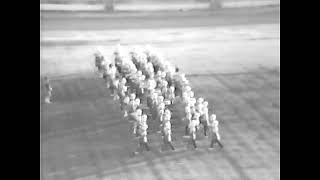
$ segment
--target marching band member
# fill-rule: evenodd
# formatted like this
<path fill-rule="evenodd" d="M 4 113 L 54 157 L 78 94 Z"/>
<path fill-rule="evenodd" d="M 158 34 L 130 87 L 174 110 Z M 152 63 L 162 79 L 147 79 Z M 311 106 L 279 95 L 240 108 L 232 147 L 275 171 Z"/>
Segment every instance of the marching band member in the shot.
<path fill-rule="evenodd" d="M 132 130 L 134 135 L 139 136 L 139 146 L 150 150 L 147 143 L 147 128 L 148 130 L 147 120 L 148 116 L 142 113 L 141 106 L 143 100 L 147 99 L 147 105 L 151 111 L 152 119 L 157 119 L 160 124 L 160 128 L 162 132 L 164 144 L 169 145 L 172 150 L 175 150 L 171 143 L 171 112 L 167 107 L 174 103 L 175 97 L 180 97 L 185 105 L 184 109 L 185 135 L 189 134 L 194 148 L 197 148 L 196 141 L 196 134 L 201 124 L 204 128 L 204 135 L 207 136 L 208 129 L 210 134 L 211 140 L 210 149 L 216 143 L 222 148 L 223 146 L 220 141 L 220 136 L 218 127 L 219 123 L 213 113 L 209 118 L 208 109 L 208 102 L 201 97 L 196 99 L 188 80 L 183 73 L 179 74 L 179 69 L 171 64 L 169 61 L 163 60 L 159 53 L 154 50 L 150 46 L 146 46 L 144 50 L 134 47 L 130 54 L 122 46 L 118 45 L 114 53 L 115 56 L 114 63 L 104 58 L 101 47 L 95 54 L 95 64 L 98 70 L 102 74 L 107 86 L 111 91 L 111 95 L 116 99 L 120 99 L 120 106 L 125 116 L 133 125 Z M 52 89 L 48 81 L 46 85 L 47 95 L 45 99 L 45 103 L 50 103 L 50 99 Z"/>
<path fill-rule="evenodd" d="M 185 117 L 183 118 L 185 125 L 185 135 L 186 137 L 189 133 L 189 125 L 191 122 L 192 116 L 191 107 L 190 105 L 186 105 L 185 108 Z"/>
<path fill-rule="evenodd" d="M 133 132 L 132 130 L 133 134 L 137 136 L 138 135 L 137 132 L 138 127 L 139 129 L 139 125 L 141 122 L 142 110 L 140 109 L 135 109 L 137 110 L 132 113 L 131 114 L 132 119 L 129 120 L 130 123 L 130 120 L 133 124 L 133 128 L 132 128 L 133 130 Z"/>
<path fill-rule="evenodd" d="M 163 118 L 165 107 L 165 103 L 163 101 L 163 97 L 161 96 L 158 97 L 159 101 L 158 99 L 157 112 L 157 118 L 160 122 L 160 124 L 163 120 Z"/>
<path fill-rule="evenodd" d="M 103 49 L 104 48 L 98 47 L 96 52 L 94 53 L 95 59 L 95 66 L 98 70 L 99 74 L 102 75 L 103 71 L 103 65 L 105 60 L 103 54 L 102 55 Z"/>
<path fill-rule="evenodd" d="M 191 108 L 192 116 L 191 121 L 194 121 L 194 123 L 196 126 L 196 130 L 198 130 L 200 125 L 200 115 L 199 111 L 198 111 L 193 107 L 195 106 L 191 106 Z"/>
<path fill-rule="evenodd" d="M 190 137 L 192 144 L 194 148 L 197 148 L 196 141 L 197 122 L 193 120 L 191 120 L 188 128 L 189 130 Z"/>
<path fill-rule="evenodd" d="M 219 148 L 223 148 L 223 146 L 221 142 L 219 141 L 221 140 L 219 132 L 219 127 L 218 129 L 219 123 L 217 119 L 216 120 L 216 115 L 214 114 L 213 113 L 210 117 L 209 122 L 209 126 L 211 134 L 211 141 L 210 148 L 212 149 L 214 144 L 216 143 L 221 147 Z"/>
<path fill-rule="evenodd" d="M 148 145 L 147 134 L 148 125 L 147 124 L 147 115 L 145 114 L 143 114 L 141 118 L 141 122 L 139 128 L 139 144 L 141 149 L 144 148 L 148 151 L 150 151 L 150 149 Z"/>
<path fill-rule="evenodd" d="M 118 100 L 119 98 L 117 91 L 118 90 L 119 82 L 119 78 L 117 75 L 116 78 L 112 80 L 112 83 L 110 87 L 111 89 L 111 96 L 113 96 L 113 100 Z"/>
<path fill-rule="evenodd" d="M 166 96 L 169 101 L 170 99 L 171 104 L 173 104 L 175 99 L 175 88 L 172 84 L 172 86 L 170 86 L 167 92 Z"/>
<path fill-rule="evenodd" d="M 171 149 L 174 150 L 175 150 L 175 149 L 172 144 L 171 141 L 172 143 L 171 132 L 171 124 L 170 120 L 166 121 L 165 120 L 163 127 L 163 140 L 165 145 L 168 144 Z"/>
<path fill-rule="evenodd" d="M 129 111 L 128 107 L 129 108 L 128 106 L 130 101 L 130 98 L 126 95 L 123 99 L 122 103 L 121 104 L 121 109 L 124 113 L 124 115 L 125 119 L 128 115 L 128 109 Z"/>
<path fill-rule="evenodd" d="M 209 102 L 205 101 L 204 100 L 202 108 L 200 110 L 200 124 L 202 124 L 204 129 L 204 136 L 208 137 L 207 136 L 208 125 L 209 117 L 208 107 L 208 103 Z"/>

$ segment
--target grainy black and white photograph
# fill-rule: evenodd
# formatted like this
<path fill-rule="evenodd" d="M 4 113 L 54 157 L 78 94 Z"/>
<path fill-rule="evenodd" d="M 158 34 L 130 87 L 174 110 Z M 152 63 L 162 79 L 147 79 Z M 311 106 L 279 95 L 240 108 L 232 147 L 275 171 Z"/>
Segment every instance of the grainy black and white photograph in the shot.
<path fill-rule="evenodd" d="M 40 0 L 40 179 L 45 180 L 280 180 L 280 0 Z"/>

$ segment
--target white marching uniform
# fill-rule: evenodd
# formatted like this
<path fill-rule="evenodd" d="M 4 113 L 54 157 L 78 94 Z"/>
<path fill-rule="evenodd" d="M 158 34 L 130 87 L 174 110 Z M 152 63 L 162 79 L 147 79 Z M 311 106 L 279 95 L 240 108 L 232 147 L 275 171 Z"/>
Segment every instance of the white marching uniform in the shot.
<path fill-rule="evenodd" d="M 157 102 L 156 100 L 157 104 L 158 105 L 162 103 L 164 103 L 164 97 L 160 94 L 157 98 Z"/>
<path fill-rule="evenodd" d="M 115 66 L 112 66 L 112 67 L 108 69 L 107 74 L 110 76 L 111 80 L 114 80 L 116 76 L 117 70 Z"/>
<path fill-rule="evenodd" d="M 200 113 L 195 111 L 193 114 L 191 121 L 192 122 L 196 125 L 197 128 L 199 128 L 200 122 Z"/>
<path fill-rule="evenodd" d="M 161 82 L 162 79 L 161 74 L 162 76 L 162 71 L 159 70 L 156 74 L 155 76 L 155 80 L 158 82 Z"/>
<path fill-rule="evenodd" d="M 170 121 L 166 121 L 163 126 L 164 137 L 165 137 L 168 142 L 171 142 L 172 141 L 171 136 L 171 122 Z"/>
<path fill-rule="evenodd" d="M 215 120 L 213 120 L 209 125 L 209 126 L 211 133 L 215 133 L 217 137 L 217 138 L 220 142 L 221 138 L 219 132 L 219 126 L 218 128 L 219 124 L 219 121 Z"/>
<path fill-rule="evenodd" d="M 199 101 L 195 103 L 195 111 L 196 109 L 199 113 L 200 111 L 200 115 L 204 106 L 202 103 L 203 102 L 199 102 Z"/>
<path fill-rule="evenodd" d="M 126 92 L 127 92 L 128 88 L 123 81 L 120 81 L 118 85 L 118 89 L 120 97 L 123 98 L 124 97 Z"/>
<path fill-rule="evenodd" d="M 186 118 L 187 122 L 185 122 L 189 124 L 191 120 L 192 116 L 191 110 L 190 106 L 186 106 L 185 109 L 185 120 Z"/>
<path fill-rule="evenodd" d="M 182 98 L 184 103 L 188 104 L 190 98 L 189 97 L 187 92 L 183 92 L 182 94 Z"/>
<path fill-rule="evenodd" d="M 163 123 L 164 122 L 166 122 L 171 120 L 171 111 L 167 109 L 167 110 L 164 111 Z"/>
<path fill-rule="evenodd" d="M 128 96 L 125 96 L 123 100 L 123 105 L 124 117 L 127 117 L 128 115 L 128 105 L 130 101 L 130 100 Z"/>
<path fill-rule="evenodd" d="M 45 90 L 45 98 L 44 99 L 45 103 L 51 103 L 52 88 L 50 84 L 49 80 L 46 80 L 45 84 L 44 82 Z"/>
<path fill-rule="evenodd" d="M 197 122 L 192 120 L 192 122 L 191 120 L 188 127 L 189 129 L 189 133 L 194 141 L 196 138 L 196 130 L 198 123 Z"/>
<path fill-rule="evenodd" d="M 173 102 L 175 98 L 175 88 L 176 87 L 172 86 L 168 89 L 167 96 L 167 97 L 171 102 L 171 104 L 175 103 Z"/>
<path fill-rule="evenodd" d="M 164 117 L 164 112 L 165 106 L 164 102 L 160 102 L 158 105 L 157 111 L 159 120 L 161 121 L 159 122 L 162 122 Z"/>
<path fill-rule="evenodd" d="M 151 95 L 152 106 L 154 106 L 158 104 L 158 95 L 154 90 Z"/>
<path fill-rule="evenodd" d="M 136 134 L 137 133 L 137 129 L 141 123 L 141 114 L 140 113 L 136 111 L 136 112 L 132 114 L 133 120 L 133 134 Z"/>
<path fill-rule="evenodd" d="M 195 106 L 196 102 L 196 99 L 192 97 L 190 98 L 189 99 L 187 103 L 191 106 Z"/>
<path fill-rule="evenodd" d="M 118 94 L 118 92 L 117 92 L 119 88 L 119 79 L 115 78 L 117 79 L 115 79 L 112 81 L 112 85 L 114 89 L 114 91 L 112 95 L 114 96 L 114 100 L 115 100 L 119 99 Z"/>
<path fill-rule="evenodd" d="M 203 107 L 200 112 L 201 117 L 202 115 L 203 121 L 205 121 L 207 123 L 209 123 L 209 115 L 208 108 L 207 107 Z"/>
<path fill-rule="evenodd" d="M 146 83 L 147 89 L 149 90 L 157 88 L 156 87 L 156 81 L 153 79 L 148 79 Z"/>
<path fill-rule="evenodd" d="M 161 93 L 165 98 L 166 100 L 167 98 L 167 94 L 168 88 L 165 86 L 161 88 Z"/>
<path fill-rule="evenodd" d="M 137 102 L 136 104 L 135 98 L 134 100 L 130 100 L 127 107 L 128 107 L 127 110 L 128 108 L 128 112 L 130 116 L 134 115 L 135 112 L 137 107 Z"/>
<path fill-rule="evenodd" d="M 142 137 L 142 141 L 145 143 L 147 143 L 148 142 L 147 137 L 147 132 L 148 126 L 146 122 L 142 122 L 139 127 L 139 134 L 141 139 Z"/>
<path fill-rule="evenodd" d="M 142 115 L 142 110 L 139 108 L 140 104 L 140 99 L 136 99 L 135 95 L 129 98 L 127 95 L 128 91 L 141 90 L 137 94 L 138 98 L 146 97 L 141 95 L 145 94 L 145 90 L 148 97 L 147 101 L 148 106 L 152 108 L 152 118 L 159 118 L 164 136 L 171 143 L 171 111 L 166 109 L 166 105 L 171 105 L 175 99 L 175 95 L 180 96 L 182 95 L 182 99 L 185 104 L 185 124 L 186 132 L 189 131 L 194 143 L 196 138 L 196 133 L 199 127 L 200 123 L 205 122 L 206 128 L 210 127 L 210 132 L 215 134 L 220 141 L 219 128 L 218 129 L 219 122 L 213 118 L 209 117 L 208 110 L 207 103 L 203 103 L 203 98 L 196 99 L 187 79 L 184 74 L 178 74 L 173 65 L 168 61 L 164 60 L 155 53 L 152 49 L 147 47 L 145 51 L 136 47 L 133 50 L 132 57 L 123 47 L 118 46 L 115 53 L 115 62 L 112 62 L 103 58 L 101 53 L 97 53 L 97 64 L 99 64 L 99 70 L 103 71 L 103 76 L 111 90 L 112 94 L 116 97 L 120 96 L 121 104 L 121 109 L 124 110 L 125 117 L 129 115 L 129 120 L 133 125 L 133 132 L 140 135 L 139 139 L 146 143 L 147 141 L 147 132 L 148 126 L 146 122 L 147 120 L 147 115 Z M 134 84 L 126 86 L 126 78 L 134 79 Z M 120 80 L 116 78 L 120 72 L 119 77 L 125 77 Z M 167 87 L 169 83 L 171 87 Z M 158 73 L 155 75 L 155 70 Z M 110 63 L 116 63 L 116 67 L 114 64 Z"/>
<path fill-rule="evenodd" d="M 146 65 L 146 70 L 149 75 L 153 73 L 154 73 L 154 68 L 152 63 L 150 62 L 149 61 Z"/>

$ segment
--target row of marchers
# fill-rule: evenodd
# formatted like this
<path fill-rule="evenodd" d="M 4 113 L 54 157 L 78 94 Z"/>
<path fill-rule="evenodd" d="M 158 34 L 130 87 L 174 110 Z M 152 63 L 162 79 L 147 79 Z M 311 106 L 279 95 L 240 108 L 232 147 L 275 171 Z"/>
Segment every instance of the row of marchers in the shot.
<path fill-rule="evenodd" d="M 189 83 L 184 74 L 179 72 L 179 68 L 167 61 L 153 48 L 149 46 L 128 48 L 118 45 L 115 50 L 113 58 L 107 59 L 104 53 L 106 51 L 100 47 L 95 54 L 95 65 L 99 74 L 104 80 L 108 89 L 109 89 L 114 100 L 119 100 L 121 110 L 125 119 L 132 124 L 131 132 L 135 137 L 139 139 L 139 151 L 145 150 L 149 151 L 148 138 L 148 123 L 158 124 L 158 132 L 162 134 L 163 141 L 164 145 L 168 145 L 172 150 L 176 150 L 173 145 L 171 136 L 172 132 L 171 127 L 171 115 L 173 110 L 171 107 L 178 103 L 183 105 L 184 109 L 184 116 L 177 119 L 185 125 L 185 137 L 189 137 L 194 148 L 197 148 L 196 141 L 196 135 L 201 129 L 207 138 L 210 134 L 210 149 L 212 149 L 214 144 L 218 144 L 222 148 L 218 127 L 219 123 L 216 118 L 216 114 L 209 115 L 208 106 L 208 102 L 201 97 L 196 99 L 193 91 Z"/>

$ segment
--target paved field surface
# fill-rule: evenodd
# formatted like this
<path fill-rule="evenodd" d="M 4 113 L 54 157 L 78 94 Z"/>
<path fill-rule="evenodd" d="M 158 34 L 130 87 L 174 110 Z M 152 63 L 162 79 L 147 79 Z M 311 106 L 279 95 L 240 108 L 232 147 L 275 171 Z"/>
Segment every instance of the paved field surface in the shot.
<path fill-rule="evenodd" d="M 212 151 L 207 150 L 209 143 L 208 139 L 199 134 L 199 150 L 193 150 L 186 139 L 182 138 L 183 128 L 179 119 L 179 108 L 174 112 L 173 135 L 173 143 L 177 150 L 173 152 L 162 147 L 159 134 L 155 133 L 153 123 L 150 121 L 150 141 L 151 151 L 134 156 L 131 154 L 137 147 L 136 142 L 128 133 L 129 124 L 121 118 L 117 102 L 112 100 L 101 79 L 86 75 L 52 80 L 54 90 L 53 97 L 53 104 L 47 105 L 42 105 L 41 131 L 42 153 L 42 176 L 44 180 L 75 179 L 157 179 L 239 179 L 279 179 L 280 147 L 280 131 L 279 114 L 280 110 L 279 93 L 279 68 L 272 68 L 262 66 L 252 71 L 237 73 L 192 75 L 188 76 L 197 96 L 201 96 L 206 98 L 220 121 L 221 135 L 225 148 L 221 150 L 217 148 Z M 162 152 L 158 151 L 162 148 Z"/>

